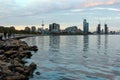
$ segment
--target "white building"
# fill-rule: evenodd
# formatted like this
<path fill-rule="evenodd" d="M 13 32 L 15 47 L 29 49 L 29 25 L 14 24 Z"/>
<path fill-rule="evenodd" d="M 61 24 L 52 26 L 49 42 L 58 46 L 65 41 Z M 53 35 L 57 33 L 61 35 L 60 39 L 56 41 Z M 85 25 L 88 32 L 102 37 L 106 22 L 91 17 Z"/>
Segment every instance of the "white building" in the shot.
<path fill-rule="evenodd" d="M 73 33 L 71 34 L 76 33 L 77 33 L 78 29 L 77 26 L 71 26 L 73 27 L 69 27 L 65 29 L 65 33 L 66 32 L 69 34 Z"/>
<path fill-rule="evenodd" d="M 55 23 L 49 25 L 49 29 L 50 33 L 59 33 L 60 31 L 60 25 Z"/>
<path fill-rule="evenodd" d="M 83 21 L 83 30 L 84 34 L 88 34 L 89 32 L 89 24 L 85 18 Z"/>
<path fill-rule="evenodd" d="M 32 32 L 36 32 L 36 27 L 34 26 L 32 26 L 31 29 Z"/>

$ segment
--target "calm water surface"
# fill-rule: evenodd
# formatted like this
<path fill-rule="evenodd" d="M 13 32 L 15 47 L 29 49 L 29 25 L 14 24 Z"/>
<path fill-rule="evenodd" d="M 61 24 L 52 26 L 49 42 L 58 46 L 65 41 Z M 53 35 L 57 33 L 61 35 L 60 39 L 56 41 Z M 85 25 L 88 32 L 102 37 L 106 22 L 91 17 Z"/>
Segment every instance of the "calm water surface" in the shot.
<path fill-rule="evenodd" d="M 34 72 L 34 77 L 29 80 L 120 80 L 120 35 L 90 35 L 88 36 L 44 36 L 32 37 L 24 39 L 29 45 L 37 45 L 39 49 L 37 53 L 31 52 L 34 54 L 30 59 L 26 60 L 30 62 L 35 62 L 38 66 L 37 70 L 35 72 L 39 71 L 40 73 L 41 71 L 41 75 L 36 75 Z"/>

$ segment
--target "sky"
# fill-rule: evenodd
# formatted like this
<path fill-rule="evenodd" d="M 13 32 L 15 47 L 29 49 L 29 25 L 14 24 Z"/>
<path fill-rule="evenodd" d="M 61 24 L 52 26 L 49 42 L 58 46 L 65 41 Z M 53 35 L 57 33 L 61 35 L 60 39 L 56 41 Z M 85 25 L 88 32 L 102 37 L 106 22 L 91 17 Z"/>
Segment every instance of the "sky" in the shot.
<path fill-rule="evenodd" d="M 87 22 L 88 20 L 90 26 L 90 30 L 92 31 L 96 30 L 97 25 L 100 23 L 102 28 L 104 28 L 104 23 L 108 24 L 109 29 L 112 30 L 120 30 L 120 0 L 0 0 L 0 25 L 3 26 L 15 26 L 17 30 L 18 29 L 25 29 L 23 28 L 27 26 L 31 27 L 32 26 L 41 27 L 42 20 L 44 21 L 45 27 L 45 28 L 49 28 L 49 24 L 53 23 L 57 23 L 61 25 L 61 29 L 64 29 L 71 26 L 78 26 L 78 28 L 82 29 L 83 23 L 83 19 L 87 19 Z"/>

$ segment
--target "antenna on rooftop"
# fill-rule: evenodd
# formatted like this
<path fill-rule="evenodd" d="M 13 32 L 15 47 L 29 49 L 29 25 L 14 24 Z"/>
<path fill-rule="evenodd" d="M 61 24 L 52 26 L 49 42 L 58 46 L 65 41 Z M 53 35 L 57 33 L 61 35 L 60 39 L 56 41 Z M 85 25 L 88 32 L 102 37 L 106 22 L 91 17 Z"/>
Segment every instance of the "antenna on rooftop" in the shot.
<path fill-rule="evenodd" d="M 42 19 L 42 24 L 41 25 L 43 30 L 44 28 L 44 21 Z"/>

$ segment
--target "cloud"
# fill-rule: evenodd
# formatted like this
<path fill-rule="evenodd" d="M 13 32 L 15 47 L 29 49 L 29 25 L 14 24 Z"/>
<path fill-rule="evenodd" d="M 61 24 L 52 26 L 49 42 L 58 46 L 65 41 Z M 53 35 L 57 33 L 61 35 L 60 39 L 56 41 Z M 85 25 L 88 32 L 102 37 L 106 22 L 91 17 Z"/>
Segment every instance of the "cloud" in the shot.
<path fill-rule="evenodd" d="M 120 2 L 119 0 L 89 0 L 91 1 L 85 0 L 28 0 L 30 1 L 24 0 L 26 1 L 20 0 L 21 1 L 15 0 L 0 0 L 0 11 L 1 9 L 0 14 L 0 16 L 4 17 L 9 16 L 14 16 L 14 17 L 18 16 L 22 17 L 20 16 L 31 16 L 43 14 L 48 14 L 52 12 L 57 12 L 61 11 L 65 10 L 63 11 L 68 11 L 70 10 L 72 12 L 80 12 L 89 7 L 103 6 L 108 5 L 112 5 Z M 116 10 L 117 12 L 117 9 Z"/>
<path fill-rule="evenodd" d="M 23 24 L 29 24 L 36 23 L 40 24 L 40 18 L 48 20 L 48 22 L 51 22 L 51 20 L 55 21 L 59 20 L 58 21 L 68 22 L 66 21 L 72 20 L 71 23 L 74 19 L 76 21 L 80 21 L 75 19 L 85 18 L 89 18 L 89 17 L 93 19 L 93 17 L 95 17 L 99 16 L 99 18 L 107 16 L 106 14 L 108 14 L 112 17 L 118 15 L 120 11 L 120 0 L 0 0 L 0 18 L 2 21 L 1 23 L 0 21 L 1 25 L 3 21 L 4 25 L 5 24 L 9 22 L 10 23 Z"/>
<path fill-rule="evenodd" d="M 120 11 L 120 9 L 114 8 L 107 8 L 101 7 L 98 7 L 90 9 L 93 10 L 102 10 L 115 11 Z"/>
<path fill-rule="evenodd" d="M 107 0 L 101 1 L 103 0 L 99 1 L 95 0 L 97 1 L 91 2 L 87 2 L 89 3 L 84 4 L 84 7 L 92 7 L 99 6 L 112 5 L 118 3 L 120 3 L 116 0 Z"/>
<path fill-rule="evenodd" d="M 69 11 L 74 12 L 81 12 L 85 10 L 86 9 L 72 9 Z"/>

